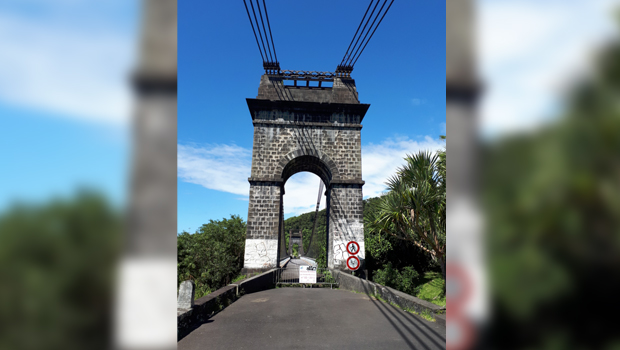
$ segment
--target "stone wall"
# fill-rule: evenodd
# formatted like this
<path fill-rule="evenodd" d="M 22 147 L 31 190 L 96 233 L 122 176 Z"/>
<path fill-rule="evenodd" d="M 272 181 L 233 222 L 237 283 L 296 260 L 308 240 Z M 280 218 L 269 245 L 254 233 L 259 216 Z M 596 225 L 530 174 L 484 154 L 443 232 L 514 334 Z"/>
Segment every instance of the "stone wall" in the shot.
<path fill-rule="evenodd" d="M 351 179 L 361 181 L 361 127 L 350 127 L 323 125 L 306 126 L 291 122 L 281 122 L 277 124 L 268 124 L 261 122 L 256 122 L 254 127 L 253 158 L 251 173 L 252 179 L 278 180 L 282 181 L 284 168 L 291 163 L 294 159 L 304 155 L 314 158 L 324 164 L 325 169 L 317 169 L 322 165 L 316 164 L 298 164 L 297 168 L 318 168 L 314 171 L 328 170 L 330 172 L 318 176 L 330 176 L 334 179 Z"/>
<path fill-rule="evenodd" d="M 259 275 L 245 279 L 236 283 L 232 283 L 196 300 L 191 308 L 183 309 L 177 309 L 177 335 L 178 341 L 202 324 L 215 314 L 235 301 L 243 295 L 270 289 L 275 287 L 275 274 L 277 270 L 273 269 Z"/>
<path fill-rule="evenodd" d="M 282 221 L 281 207 L 284 184 L 294 174 L 305 171 L 314 173 L 321 178 L 331 199 L 328 203 L 328 260 L 331 267 L 343 265 L 348 257 L 345 246 L 348 241 L 354 240 L 358 242 L 362 251 L 358 257 L 363 258 L 363 237 L 362 198 L 361 122 L 370 105 L 358 103 L 354 80 L 336 78 L 333 88 L 301 88 L 285 87 L 277 77 L 262 76 L 257 99 L 247 99 L 254 126 L 250 197 L 246 248 L 244 265 L 245 269 L 268 268 L 277 266 L 279 249 L 278 242 Z M 290 98 L 282 98 L 283 94 Z M 338 256 L 332 257 L 335 252 Z"/>
<path fill-rule="evenodd" d="M 346 249 L 346 244 L 351 241 L 356 241 L 360 246 L 360 252 L 356 255 L 362 262 L 365 257 L 363 221 L 363 201 L 361 185 L 339 184 L 335 184 L 331 187 L 329 202 L 330 207 L 329 216 L 329 246 L 333 253 L 328 255 L 328 267 L 333 268 L 346 268 L 346 261 L 350 255 Z"/>
<path fill-rule="evenodd" d="M 339 285 L 339 289 L 349 290 L 370 295 L 375 295 L 380 297 L 384 300 L 406 310 L 413 310 L 418 313 L 429 312 L 440 326 L 446 327 L 445 309 L 439 306 L 429 302 L 388 287 L 353 276 L 346 272 L 331 269 L 331 272 Z"/>

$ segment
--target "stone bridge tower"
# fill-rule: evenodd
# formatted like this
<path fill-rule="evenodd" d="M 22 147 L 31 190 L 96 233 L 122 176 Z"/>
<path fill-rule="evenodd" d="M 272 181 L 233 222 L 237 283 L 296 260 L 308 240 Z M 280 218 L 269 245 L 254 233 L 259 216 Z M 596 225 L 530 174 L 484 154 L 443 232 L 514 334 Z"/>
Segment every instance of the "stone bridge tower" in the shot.
<path fill-rule="evenodd" d="M 254 126 L 254 133 L 247 230 L 244 264 L 245 270 L 273 268 L 278 266 L 284 240 L 282 208 L 285 182 L 294 174 L 305 171 L 311 172 L 320 177 L 326 187 L 327 207 L 327 259 L 329 268 L 344 267 L 348 256 L 345 245 L 348 241 L 355 240 L 360 244 L 361 254 L 357 256 L 364 259 L 363 208 L 362 195 L 361 122 L 370 105 L 360 103 L 354 81 L 347 72 L 328 73 L 324 72 L 282 71 L 270 71 L 261 77 L 257 99 L 246 99 Z M 330 87 L 324 85 L 334 84 Z"/>

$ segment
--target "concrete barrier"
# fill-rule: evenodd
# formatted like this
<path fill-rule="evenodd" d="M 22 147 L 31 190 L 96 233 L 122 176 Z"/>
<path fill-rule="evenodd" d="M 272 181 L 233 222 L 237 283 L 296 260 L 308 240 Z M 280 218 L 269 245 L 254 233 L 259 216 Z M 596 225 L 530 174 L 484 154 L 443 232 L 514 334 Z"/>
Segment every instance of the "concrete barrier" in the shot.
<path fill-rule="evenodd" d="M 275 288 L 275 278 L 274 274 L 278 269 L 272 269 L 259 275 L 251 277 L 235 283 L 230 284 L 215 291 L 194 301 L 193 307 L 189 309 L 177 309 L 177 338 L 179 340 L 204 323 L 211 317 L 237 300 L 240 296 L 268 289 Z"/>
<path fill-rule="evenodd" d="M 228 285 L 194 301 L 194 306 L 190 309 L 177 309 L 177 336 L 179 340 L 203 323 L 215 314 L 233 302 L 237 299 L 237 285 Z"/>
<path fill-rule="evenodd" d="M 413 310 L 419 313 L 427 312 L 431 314 L 439 325 L 446 326 L 445 321 L 444 308 L 429 302 L 399 291 L 389 287 L 383 286 L 379 284 L 365 280 L 342 271 L 330 269 L 334 277 L 339 284 L 340 289 L 348 290 L 367 294 L 368 295 L 376 295 L 389 302 L 398 306 L 403 309 Z"/>
<path fill-rule="evenodd" d="M 272 269 L 259 275 L 231 284 L 237 286 L 237 295 L 247 294 L 273 288 L 275 287 L 275 274 L 278 269 Z"/>

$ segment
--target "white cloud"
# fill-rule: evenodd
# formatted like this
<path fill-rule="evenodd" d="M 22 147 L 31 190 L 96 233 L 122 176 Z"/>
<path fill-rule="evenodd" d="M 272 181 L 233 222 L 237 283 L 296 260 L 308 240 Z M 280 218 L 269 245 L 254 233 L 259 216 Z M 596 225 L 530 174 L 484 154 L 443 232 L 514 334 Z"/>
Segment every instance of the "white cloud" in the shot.
<path fill-rule="evenodd" d="M 370 144 L 362 148 L 362 176 L 366 183 L 363 188 L 364 197 L 375 197 L 384 192 L 386 188 L 385 183 L 390 176 L 394 175 L 398 167 L 402 166 L 405 163 L 403 159 L 406 155 L 415 153 L 421 150 L 436 151 L 443 148 L 445 144 L 442 140 L 436 139 L 426 136 L 423 140 L 419 141 L 412 140 L 408 138 L 388 139 L 379 144 Z"/>
<path fill-rule="evenodd" d="M 297 215 L 309 212 L 315 211 L 319 188 L 321 181 L 319 177 L 311 173 L 305 172 L 293 175 L 286 183 L 285 187 L 284 206 L 285 214 Z M 320 209 L 324 209 L 326 205 L 325 188 L 322 190 Z"/>
<path fill-rule="evenodd" d="M 415 98 L 411 100 L 413 105 L 416 106 L 422 105 L 422 104 L 426 103 L 426 100 L 417 98 Z"/>
<path fill-rule="evenodd" d="M 128 75 L 132 67 L 135 45 L 132 33 L 117 29 L 115 17 L 102 18 L 92 11 L 82 15 L 93 20 L 74 17 L 61 19 L 43 16 L 31 16 L 14 11 L 0 13 L 0 41 L 2 45 L 0 52 L 0 102 L 8 104 L 43 111 L 53 115 L 59 115 L 82 120 L 116 124 L 126 124 L 130 117 L 131 97 Z M 74 2 L 60 3 L 72 7 Z M 84 1 L 80 6 L 85 7 Z"/>
<path fill-rule="evenodd" d="M 556 114 L 566 89 L 577 79 L 588 73 L 590 60 L 597 47 L 614 35 L 616 28 L 611 11 L 620 3 L 616 0 L 568 1 L 562 0 L 535 1 L 529 0 L 506 0 L 502 1 L 482 0 L 479 5 L 478 26 L 481 74 L 486 87 L 481 104 L 481 118 L 483 134 L 489 136 L 536 127 Z"/>
<path fill-rule="evenodd" d="M 179 144 L 177 150 L 177 159 L 178 177 L 186 182 L 200 185 L 206 188 L 241 195 L 248 196 L 249 192 L 249 186 L 248 179 L 251 173 L 251 150 L 246 149 L 235 145 L 217 145 L 202 147 L 183 145 Z"/>
<path fill-rule="evenodd" d="M 251 172 L 251 150 L 234 145 L 220 145 L 202 146 L 178 145 L 178 177 L 185 182 L 197 184 L 209 189 L 226 192 L 246 197 L 249 193 L 249 184 L 247 180 Z M 421 150 L 435 151 L 444 147 L 444 141 L 427 136 L 419 141 L 412 140 L 408 138 L 388 139 L 379 144 L 370 144 L 362 147 L 362 174 L 366 183 L 363 188 L 364 198 L 379 196 L 385 189 L 385 183 L 388 178 L 395 173 L 397 168 L 404 164 L 403 157 Z M 285 185 L 284 208 L 285 215 L 297 215 L 315 210 L 320 180 L 318 176 L 307 172 L 296 174 L 289 179 Z M 325 208 L 326 200 L 322 194 L 320 209 Z"/>

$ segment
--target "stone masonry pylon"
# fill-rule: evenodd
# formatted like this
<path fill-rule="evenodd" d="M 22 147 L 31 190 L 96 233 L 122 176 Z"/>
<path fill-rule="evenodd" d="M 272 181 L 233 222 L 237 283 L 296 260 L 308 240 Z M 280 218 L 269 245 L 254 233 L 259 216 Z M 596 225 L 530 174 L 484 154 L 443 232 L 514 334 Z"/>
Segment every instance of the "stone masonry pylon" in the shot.
<path fill-rule="evenodd" d="M 312 172 L 321 178 L 327 189 L 327 259 L 329 268 L 343 268 L 349 255 L 346 251 L 346 242 L 354 240 L 361 244 L 359 258 L 364 259 L 363 221 L 361 143 L 361 122 L 370 105 L 360 103 L 354 80 L 347 76 L 332 74 L 322 81 L 323 86 L 310 86 L 314 72 L 301 72 L 306 74 L 290 75 L 278 74 L 261 76 L 257 99 L 246 99 L 254 126 L 254 134 L 247 229 L 244 264 L 245 270 L 276 268 L 280 260 L 280 235 L 283 235 L 281 209 L 284 184 L 294 174 L 305 171 Z M 284 80 L 294 80 L 294 85 L 285 85 Z M 334 82 L 332 87 L 325 87 L 324 82 Z M 305 80 L 303 84 L 298 84 L 299 80 Z"/>

